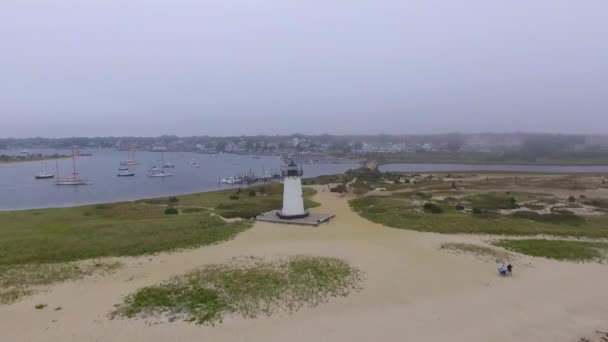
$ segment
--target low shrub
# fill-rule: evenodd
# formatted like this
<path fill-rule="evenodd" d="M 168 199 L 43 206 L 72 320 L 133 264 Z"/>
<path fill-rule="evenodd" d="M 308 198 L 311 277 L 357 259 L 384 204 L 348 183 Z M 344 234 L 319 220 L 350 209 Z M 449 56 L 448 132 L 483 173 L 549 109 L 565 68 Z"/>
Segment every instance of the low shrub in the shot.
<path fill-rule="evenodd" d="M 173 207 L 168 207 L 164 210 L 164 214 L 167 215 L 172 215 L 179 214 L 179 210 Z"/>
<path fill-rule="evenodd" d="M 458 203 L 455 207 L 455 209 L 461 211 L 465 209 L 465 207 L 463 205 L 459 204 Z"/>
<path fill-rule="evenodd" d="M 330 189 L 331 192 L 339 193 L 343 193 L 347 192 L 347 188 L 346 185 L 342 184 L 337 185 L 337 186 Z"/>
<path fill-rule="evenodd" d="M 434 203 L 428 202 L 423 205 L 423 209 L 426 211 L 428 211 L 434 214 L 438 214 L 443 212 L 443 208 Z"/>
<path fill-rule="evenodd" d="M 229 199 L 232 200 L 239 200 L 239 196 L 235 194 L 233 194 L 229 196 Z"/>
<path fill-rule="evenodd" d="M 531 220 L 537 222 L 556 224 L 581 225 L 580 224 L 584 223 L 584 219 L 582 217 L 572 214 L 561 214 L 557 213 L 543 214 L 531 211 L 517 211 L 510 214 L 509 216 L 525 219 Z"/>
<path fill-rule="evenodd" d="M 248 194 L 249 194 L 250 197 L 254 197 L 256 196 L 256 192 L 254 190 L 250 190 Z"/>
<path fill-rule="evenodd" d="M 172 196 L 168 198 L 168 202 L 171 203 L 176 203 L 180 200 L 177 197 L 173 196 Z"/>

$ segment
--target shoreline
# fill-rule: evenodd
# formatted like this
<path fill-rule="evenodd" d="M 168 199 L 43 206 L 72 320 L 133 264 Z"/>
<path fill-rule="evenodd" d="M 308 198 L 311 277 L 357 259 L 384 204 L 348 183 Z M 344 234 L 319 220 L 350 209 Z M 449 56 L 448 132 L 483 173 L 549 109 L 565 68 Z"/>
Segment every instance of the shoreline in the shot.
<path fill-rule="evenodd" d="M 0 160 L 0 165 L 7 165 L 11 164 L 28 163 L 46 161 L 59 160 L 71 158 L 72 157 L 67 155 L 64 155 L 55 157 L 50 156 L 41 158 L 28 159 L 18 160 L 10 160 L 6 161 Z"/>

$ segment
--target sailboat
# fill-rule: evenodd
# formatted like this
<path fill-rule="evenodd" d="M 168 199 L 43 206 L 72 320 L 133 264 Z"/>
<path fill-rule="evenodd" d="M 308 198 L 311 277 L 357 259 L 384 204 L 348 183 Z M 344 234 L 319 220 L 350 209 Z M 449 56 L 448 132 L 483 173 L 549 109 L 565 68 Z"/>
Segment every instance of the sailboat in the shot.
<path fill-rule="evenodd" d="M 120 165 L 137 165 L 138 163 L 134 158 L 134 150 L 130 149 L 128 152 L 128 160 L 120 162 Z"/>
<path fill-rule="evenodd" d="M 156 170 L 153 172 L 148 174 L 149 177 L 167 177 L 174 176 L 170 173 L 166 172 L 162 169 L 159 170 L 156 166 L 152 169 L 149 170 Z M 161 152 L 161 164 L 164 168 L 165 163 L 164 158 L 164 154 L 165 153 Z"/>
<path fill-rule="evenodd" d="M 47 165 L 45 161 L 44 163 L 44 171 L 39 173 L 35 175 L 35 179 L 47 179 L 54 178 L 54 174 L 48 173 L 47 169 Z"/>
<path fill-rule="evenodd" d="M 72 148 L 72 153 L 73 167 L 72 176 L 70 177 L 59 177 L 59 173 L 57 169 L 57 175 L 58 177 L 56 181 L 55 180 L 55 185 L 87 185 L 88 183 L 86 180 L 79 178 L 79 174 L 76 169 L 76 154 L 74 148 Z"/>
<path fill-rule="evenodd" d="M 125 172 L 121 172 L 116 175 L 119 177 L 126 177 L 135 176 L 135 173 L 130 171 L 123 171 Z"/>

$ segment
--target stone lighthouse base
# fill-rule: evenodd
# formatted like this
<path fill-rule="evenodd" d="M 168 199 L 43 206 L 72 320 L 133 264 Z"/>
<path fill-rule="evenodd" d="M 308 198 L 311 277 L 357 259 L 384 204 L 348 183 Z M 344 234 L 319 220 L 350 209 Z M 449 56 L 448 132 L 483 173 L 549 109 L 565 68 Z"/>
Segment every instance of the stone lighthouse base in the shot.
<path fill-rule="evenodd" d="M 276 223 L 289 224 L 311 226 L 318 226 L 322 223 L 327 222 L 333 218 L 336 214 L 326 213 L 307 213 L 304 215 L 298 215 L 297 217 L 291 216 L 282 216 L 280 210 L 274 210 L 262 214 L 257 216 L 255 220 L 259 221 Z"/>

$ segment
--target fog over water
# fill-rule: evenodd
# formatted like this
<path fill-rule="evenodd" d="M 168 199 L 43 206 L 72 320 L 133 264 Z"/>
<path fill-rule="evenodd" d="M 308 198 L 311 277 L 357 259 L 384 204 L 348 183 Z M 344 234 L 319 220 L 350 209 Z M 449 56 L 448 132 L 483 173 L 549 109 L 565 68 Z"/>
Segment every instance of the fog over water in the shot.
<path fill-rule="evenodd" d="M 156 135 L 162 134 L 193 135 L 283 134 L 294 133 L 425 133 L 497 131 L 517 131 L 583 133 L 605 133 L 608 126 L 608 2 L 604 0 L 570 1 L 562 0 L 510 1 L 506 2 L 478 0 L 284 1 L 111 0 L 95 1 L 0 0 L 0 136 L 39 136 Z"/>

